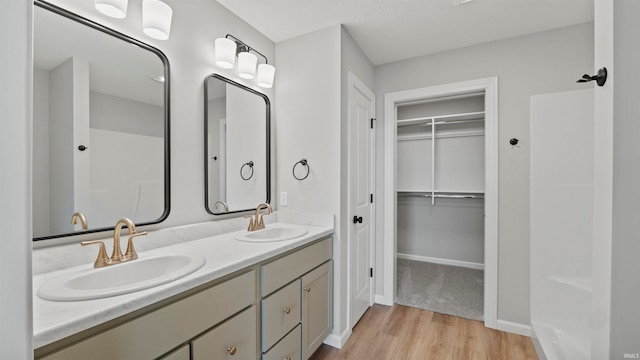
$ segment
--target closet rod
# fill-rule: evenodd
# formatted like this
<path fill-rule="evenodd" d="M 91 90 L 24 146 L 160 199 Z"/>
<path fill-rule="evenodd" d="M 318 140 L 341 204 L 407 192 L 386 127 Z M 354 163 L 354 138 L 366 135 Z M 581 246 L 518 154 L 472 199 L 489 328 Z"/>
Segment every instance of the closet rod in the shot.
<path fill-rule="evenodd" d="M 430 198 L 428 197 L 435 198 L 447 198 L 470 199 L 484 199 L 484 195 L 468 194 L 455 194 L 457 195 L 450 194 L 433 194 L 427 193 L 423 194 L 419 193 L 398 193 L 399 196 L 408 197 L 423 197 Z"/>
<path fill-rule="evenodd" d="M 474 111 L 474 112 L 455 114 L 445 115 L 431 116 L 427 116 L 409 119 L 397 119 L 398 124 L 429 120 L 434 121 L 450 119 L 451 121 L 458 120 L 467 120 L 469 119 L 484 120 L 484 115 L 485 115 L 484 111 Z"/>

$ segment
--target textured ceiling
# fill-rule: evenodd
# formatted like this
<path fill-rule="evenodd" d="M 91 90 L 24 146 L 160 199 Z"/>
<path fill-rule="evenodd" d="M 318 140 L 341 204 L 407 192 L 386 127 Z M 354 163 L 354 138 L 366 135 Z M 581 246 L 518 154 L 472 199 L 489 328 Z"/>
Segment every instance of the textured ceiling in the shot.
<path fill-rule="evenodd" d="M 278 42 L 341 23 L 372 62 L 376 65 L 496 40 L 587 22 L 593 21 L 593 0 L 475 0 L 462 4 L 457 0 L 216 0 L 273 41 Z"/>

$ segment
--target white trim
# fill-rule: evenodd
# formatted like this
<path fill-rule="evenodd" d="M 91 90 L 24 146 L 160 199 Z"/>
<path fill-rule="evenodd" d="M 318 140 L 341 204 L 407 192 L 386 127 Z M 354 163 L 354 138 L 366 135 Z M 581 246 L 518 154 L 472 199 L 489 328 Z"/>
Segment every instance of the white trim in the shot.
<path fill-rule="evenodd" d="M 484 91 L 485 97 L 485 238 L 484 310 L 485 326 L 496 329 L 497 323 L 498 266 L 498 82 L 497 77 L 489 78 L 397 92 L 385 94 L 385 200 L 385 210 L 384 243 L 383 250 L 384 256 L 383 303 L 392 304 L 395 299 L 397 241 L 396 178 L 397 127 L 395 121 L 397 113 L 397 105 L 418 100 L 445 96 L 469 94 Z"/>
<path fill-rule="evenodd" d="M 512 322 L 504 320 L 497 320 L 495 329 L 524 336 L 530 337 L 532 332 L 531 326 L 523 324 Z"/>
<path fill-rule="evenodd" d="M 341 335 L 331 334 L 322 342 L 325 344 L 331 346 L 338 349 L 341 349 L 348 340 L 352 334 L 352 330 L 348 327 Z"/>
<path fill-rule="evenodd" d="M 375 295 L 375 303 L 378 304 L 388 306 L 393 306 L 393 303 L 387 303 L 385 297 L 381 295 Z"/>
<path fill-rule="evenodd" d="M 440 258 L 431 257 L 401 253 L 397 253 L 397 259 L 403 259 L 424 262 L 462 267 L 480 270 L 484 270 L 484 264 L 480 263 Z"/>
<path fill-rule="evenodd" d="M 348 101 L 348 105 L 347 114 L 348 118 L 347 125 L 348 131 L 347 138 L 349 143 L 351 140 L 351 107 L 353 100 L 351 93 L 352 89 L 358 91 L 371 101 L 371 106 L 370 113 L 372 118 L 376 118 L 375 111 L 375 95 L 353 72 L 348 71 L 348 89 L 347 93 Z M 355 324 L 351 324 L 352 305 L 351 288 L 352 264 L 351 260 L 353 239 L 351 239 L 351 231 L 347 230 L 347 282 L 347 321 L 349 333 Z M 369 207 L 370 211 L 369 215 L 370 225 L 369 237 L 370 255 L 370 266 L 374 268 L 375 254 L 375 207 L 371 203 Z M 348 220 L 353 216 L 351 199 L 352 167 L 349 163 L 351 160 L 351 145 L 346 146 L 348 150 L 347 191 L 347 198 L 348 204 L 347 206 Z M 371 160 L 369 182 L 371 194 L 375 189 L 375 126 L 370 134 L 371 148 Z M 369 306 L 374 305 L 375 285 L 373 277 L 369 278 L 370 297 Z"/>

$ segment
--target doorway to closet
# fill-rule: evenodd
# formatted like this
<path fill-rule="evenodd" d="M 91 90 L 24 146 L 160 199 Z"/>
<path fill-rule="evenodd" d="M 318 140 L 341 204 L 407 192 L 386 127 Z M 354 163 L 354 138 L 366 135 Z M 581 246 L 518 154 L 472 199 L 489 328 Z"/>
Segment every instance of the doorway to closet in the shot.
<path fill-rule="evenodd" d="M 385 183 L 384 302 L 389 305 L 396 303 L 423 308 L 433 311 L 484 321 L 487 327 L 496 328 L 497 306 L 497 79 L 493 78 L 385 94 Z"/>

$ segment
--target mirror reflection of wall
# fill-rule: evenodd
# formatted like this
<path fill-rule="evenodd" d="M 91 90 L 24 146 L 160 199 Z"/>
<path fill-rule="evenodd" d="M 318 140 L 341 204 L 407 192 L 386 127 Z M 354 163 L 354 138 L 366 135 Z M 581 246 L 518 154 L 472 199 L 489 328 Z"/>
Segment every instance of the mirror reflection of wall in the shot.
<path fill-rule="evenodd" d="M 168 213 L 168 201 L 165 197 L 165 180 L 168 169 L 165 163 L 167 111 L 165 105 L 166 84 L 157 80 L 169 74 L 164 55 L 147 47 L 133 46 L 131 42 L 88 26 L 62 15 L 67 12 L 49 8 L 37 2 L 34 8 L 34 56 L 33 137 L 33 238 L 57 237 L 83 230 L 80 223 L 71 225 L 71 215 L 78 211 L 86 216 L 89 232 L 113 227 L 119 218 L 128 217 L 138 224 L 160 222 Z"/>
<path fill-rule="evenodd" d="M 269 102 L 266 96 L 218 75 L 212 75 L 206 79 L 206 93 L 207 99 L 206 114 L 207 152 L 206 191 L 207 195 L 206 204 L 207 211 L 213 214 L 240 211 L 255 208 L 258 204 L 269 201 L 269 151 L 268 146 L 269 126 Z M 228 204 L 228 210 L 215 205 L 219 200 Z"/>

